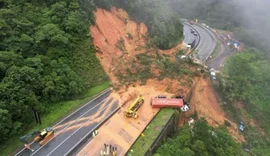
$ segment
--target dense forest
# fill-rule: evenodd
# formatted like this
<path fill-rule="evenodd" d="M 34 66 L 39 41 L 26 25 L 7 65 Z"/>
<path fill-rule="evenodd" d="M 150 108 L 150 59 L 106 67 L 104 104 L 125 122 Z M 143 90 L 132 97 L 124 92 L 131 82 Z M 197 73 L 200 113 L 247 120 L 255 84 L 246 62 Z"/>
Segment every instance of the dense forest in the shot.
<path fill-rule="evenodd" d="M 70 99 L 79 95 L 87 89 L 99 83 L 106 78 L 102 68 L 98 60 L 95 56 L 95 52 L 94 48 L 91 44 L 89 36 L 89 21 L 85 12 L 81 9 L 77 0 L 64 1 L 32 1 L 2 0 L 0 3 L 0 78 L 0 126 L 0 143 L 2 143 L 8 136 L 19 133 L 23 130 L 23 127 L 33 121 L 33 110 L 46 114 L 46 109 L 51 103 L 60 101 Z"/>
<path fill-rule="evenodd" d="M 1 145 L 11 136 L 23 134 L 25 129 L 31 129 L 31 126 L 34 121 L 33 114 L 33 109 L 43 114 L 48 114 L 48 108 L 58 102 L 76 98 L 86 91 L 90 88 L 108 79 L 95 55 L 95 50 L 89 32 L 89 25 L 94 23 L 94 12 L 97 7 L 109 9 L 114 6 L 127 10 L 133 20 L 146 23 L 149 29 L 149 37 L 153 44 L 161 48 L 166 49 L 175 45 L 181 41 L 183 34 L 183 27 L 180 21 L 180 17 L 176 16 L 175 12 L 171 12 L 168 4 L 161 1 L 138 1 L 134 0 L 125 2 L 108 0 L 25 0 L 20 1 L 16 0 L 0 0 L 0 88 L 0 143 Z"/>
<path fill-rule="evenodd" d="M 219 84 L 216 89 L 223 93 L 222 95 L 226 102 L 228 103 L 224 105 L 225 109 L 233 115 L 235 119 L 241 120 L 241 115 L 246 116 L 242 112 L 238 110 L 234 110 L 233 104 L 235 100 L 240 101 L 244 101 L 246 110 L 250 114 L 249 118 L 255 119 L 258 126 L 262 128 L 265 134 L 263 136 L 261 132 L 258 132 L 259 129 L 252 129 L 252 127 L 248 127 L 244 134 L 247 141 L 253 149 L 253 155 L 262 155 L 270 153 L 270 142 L 269 138 L 270 132 L 269 120 L 270 116 L 270 107 L 269 103 L 270 99 L 270 92 L 269 88 L 270 74 L 269 76 L 270 68 L 270 64 L 269 60 L 265 60 L 263 53 L 255 49 L 248 49 L 241 53 L 235 54 L 230 57 L 226 62 L 225 71 L 226 76 L 219 77 Z"/>
<path fill-rule="evenodd" d="M 240 145 L 235 143 L 235 142 L 226 130 L 226 128 L 215 129 L 209 126 L 205 120 L 201 119 L 197 121 L 196 120 L 195 124 L 190 127 L 188 124 L 184 125 L 172 138 L 168 138 L 155 153 L 154 156 L 176 156 L 174 155 L 181 156 L 206 156 L 210 155 L 221 156 L 239 156 L 243 155 L 243 151 Z"/>

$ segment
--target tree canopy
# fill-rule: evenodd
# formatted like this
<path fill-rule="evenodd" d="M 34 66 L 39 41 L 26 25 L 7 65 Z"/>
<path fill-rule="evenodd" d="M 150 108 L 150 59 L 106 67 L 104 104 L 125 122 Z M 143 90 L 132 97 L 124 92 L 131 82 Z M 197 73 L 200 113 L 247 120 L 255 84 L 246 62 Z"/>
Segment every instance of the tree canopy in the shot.
<path fill-rule="evenodd" d="M 68 1 L 60 0 L 26 0 L 22 1 L 12 0 L 0 0 L 0 101 L 0 134 L 1 136 L 0 143 L 3 143 L 9 136 L 21 132 L 24 126 L 34 121 L 31 111 L 35 110 L 46 114 L 46 107 L 52 103 L 69 99 L 75 97 L 91 87 L 97 84 L 106 78 L 102 68 L 98 60 L 95 55 L 95 50 L 89 37 L 89 28 L 90 20 L 93 15 L 91 11 L 87 16 L 85 10 L 81 9 L 80 5 L 83 1 L 72 0 Z M 92 11 L 95 7 L 94 3 L 90 3 Z"/>
<path fill-rule="evenodd" d="M 223 156 L 233 156 L 237 155 L 239 156 L 243 155 L 240 145 L 236 143 L 228 133 L 225 128 L 215 129 L 209 126 L 204 119 L 199 119 L 201 120 L 196 121 L 193 128 L 189 127 L 189 125 L 185 124 L 172 138 L 168 138 L 155 153 L 154 156 L 162 156 L 164 155 L 169 156 L 173 156 L 177 155 L 182 156 L 206 156 L 210 155 Z"/>

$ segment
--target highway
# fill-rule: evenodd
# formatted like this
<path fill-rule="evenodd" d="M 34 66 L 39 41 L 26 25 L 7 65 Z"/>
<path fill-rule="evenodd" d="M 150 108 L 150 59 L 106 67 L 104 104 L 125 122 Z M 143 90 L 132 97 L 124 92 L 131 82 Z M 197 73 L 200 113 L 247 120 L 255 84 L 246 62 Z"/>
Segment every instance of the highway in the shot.
<path fill-rule="evenodd" d="M 196 50 L 198 51 L 198 55 L 197 58 L 203 63 L 205 63 L 206 60 L 211 54 L 214 50 L 216 45 L 216 42 L 214 36 L 209 30 L 207 32 L 206 28 L 202 28 L 202 26 L 194 25 L 191 26 L 199 33 L 200 39 L 200 43 L 199 41 L 197 48 L 196 46 L 195 52 Z"/>
<path fill-rule="evenodd" d="M 29 150 L 25 148 L 18 152 L 15 156 L 62 156 L 66 155 L 74 148 L 78 146 L 78 142 L 80 141 L 92 131 L 113 113 L 119 106 L 119 101 L 111 96 L 112 90 L 108 89 L 95 98 L 84 105 L 65 118 L 55 125 L 54 124 L 53 128 L 55 132 L 51 139 L 43 145 L 41 146 L 37 143 L 32 143 L 31 147 L 34 151 Z M 190 43 L 196 40 L 196 42 L 200 41 L 197 46 L 196 49 L 198 52 L 199 59 L 204 63 L 206 58 L 212 53 L 216 45 L 215 40 L 206 29 L 196 25 L 192 25 L 184 24 L 184 36 L 185 34 L 184 43 Z M 218 56 L 215 61 L 210 62 L 210 66 L 217 66 L 217 63 L 220 62 L 219 56 Z M 191 26 L 197 31 L 199 35 L 195 37 L 190 31 Z M 219 55 L 223 58 L 223 55 Z"/>
<path fill-rule="evenodd" d="M 229 47 L 223 44 L 221 46 L 221 50 L 219 54 L 214 58 L 211 59 L 206 63 L 209 68 L 212 68 L 216 70 L 220 70 L 223 66 L 224 68 L 224 63 L 227 57 L 228 57 L 234 53 L 234 50 L 229 48 Z"/>
<path fill-rule="evenodd" d="M 84 105 L 80 108 L 65 118 L 52 127 L 55 131 L 54 136 L 47 142 L 42 146 L 36 143 L 32 143 L 31 147 L 34 151 L 33 152 L 25 148 L 18 152 L 15 156 L 60 156 L 67 155 L 68 152 L 70 152 L 70 149 L 74 148 L 81 139 L 94 129 L 107 118 L 119 107 L 119 101 L 110 96 L 112 90 L 108 89 L 98 96 Z"/>
<path fill-rule="evenodd" d="M 190 29 L 191 27 L 186 24 L 182 24 L 184 25 L 184 42 L 188 44 L 188 43 L 192 43 L 195 39 L 195 36 L 191 33 Z"/>

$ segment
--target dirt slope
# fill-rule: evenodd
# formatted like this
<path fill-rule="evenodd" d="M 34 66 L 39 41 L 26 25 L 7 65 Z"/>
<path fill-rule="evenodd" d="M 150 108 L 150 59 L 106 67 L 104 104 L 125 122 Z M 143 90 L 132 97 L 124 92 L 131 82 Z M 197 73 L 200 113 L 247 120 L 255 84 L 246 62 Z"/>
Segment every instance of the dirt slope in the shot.
<path fill-rule="evenodd" d="M 144 36 L 146 36 L 147 32 L 147 27 L 143 24 L 138 24 L 130 20 L 126 12 L 121 9 L 111 8 L 111 12 L 101 9 L 97 9 L 95 14 L 96 20 L 96 25 L 91 26 L 90 29 L 91 35 L 93 39 L 93 42 L 96 48 L 100 52 L 97 55 L 105 71 L 109 76 L 113 82 L 117 82 L 117 79 L 112 72 L 114 71 L 115 67 L 119 62 L 119 58 L 126 60 L 130 57 L 136 54 L 143 52 L 136 47 L 144 46 L 145 42 Z M 116 45 L 122 38 L 124 48 L 126 52 L 121 51 Z"/>
<path fill-rule="evenodd" d="M 124 68 L 118 64 L 125 61 L 125 65 L 128 65 L 130 60 L 134 58 L 138 54 L 146 52 L 147 38 L 147 27 L 142 23 L 138 24 L 131 20 L 126 12 L 121 9 L 112 8 L 110 12 L 99 8 L 95 13 L 96 19 L 96 24 L 90 27 L 91 36 L 93 37 L 93 43 L 98 51 L 96 54 L 100 61 L 105 71 L 115 85 L 119 82 L 116 76 L 118 69 Z M 237 125 L 226 118 L 226 115 L 219 105 L 213 90 L 207 81 L 201 78 L 195 81 L 196 82 L 190 103 L 193 109 L 185 116 L 191 115 L 196 110 L 200 117 L 204 117 L 212 126 L 216 127 L 224 124 L 224 119 L 230 122 L 232 126 L 228 129 L 231 135 L 234 137 L 236 141 L 241 142 L 245 140 L 238 132 Z M 190 91 L 190 87 L 181 85 L 181 80 L 187 79 L 186 77 L 182 77 L 180 81 L 179 79 L 172 79 L 166 78 L 160 81 L 155 79 L 149 79 L 143 87 L 138 83 L 134 83 L 131 87 L 127 87 L 122 84 L 120 90 L 117 92 L 122 100 L 127 98 L 132 95 L 145 94 L 149 97 L 158 95 L 159 94 L 169 95 L 174 94 L 178 94 L 181 89 L 185 95 Z M 182 47 L 182 43 L 179 43 L 176 47 L 165 51 L 159 51 L 169 55 L 174 53 Z M 156 53 L 152 49 L 148 49 L 148 53 Z M 147 111 L 148 107 L 142 107 L 142 111 Z"/>
<path fill-rule="evenodd" d="M 208 122 L 208 123 L 214 127 L 217 127 L 224 124 L 225 119 L 229 122 L 230 122 L 231 126 L 227 128 L 229 132 L 232 136 L 237 142 L 245 142 L 245 141 L 244 137 L 240 134 L 237 128 L 237 124 L 234 123 L 227 118 L 225 113 L 223 109 L 219 106 L 219 103 L 213 89 L 207 80 L 203 79 L 200 79 L 196 81 L 190 103 L 192 108 L 188 113 L 189 114 L 193 114 L 196 110 L 199 116 L 205 118 Z"/>

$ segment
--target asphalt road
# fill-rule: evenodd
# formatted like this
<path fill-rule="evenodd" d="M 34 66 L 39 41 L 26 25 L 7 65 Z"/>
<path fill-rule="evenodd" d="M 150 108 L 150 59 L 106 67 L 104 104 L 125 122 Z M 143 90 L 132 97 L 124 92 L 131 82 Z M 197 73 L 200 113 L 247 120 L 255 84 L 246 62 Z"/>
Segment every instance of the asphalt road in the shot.
<path fill-rule="evenodd" d="M 192 27 L 187 26 L 189 25 L 183 24 L 184 26 L 184 42 L 188 44 L 188 43 L 192 43 L 195 39 L 195 36 L 191 33 L 190 28 Z"/>
<path fill-rule="evenodd" d="M 212 68 L 216 70 L 219 70 L 224 67 L 224 65 L 225 59 L 234 53 L 234 50 L 229 48 L 229 47 L 223 44 L 221 46 L 221 50 L 219 54 L 214 58 L 211 59 L 206 63 L 209 68 Z"/>
<path fill-rule="evenodd" d="M 72 114 L 65 118 L 53 127 L 55 130 L 54 137 L 49 141 L 42 146 L 38 146 L 40 145 L 34 142 L 30 147 L 36 151 L 33 152 L 25 148 L 16 154 L 16 156 L 62 156 L 67 154 L 72 147 L 76 146 L 78 141 L 79 141 L 87 134 L 94 129 L 98 124 L 102 122 L 102 120 L 108 117 L 118 106 L 118 101 L 108 96 L 111 94 L 111 90 L 107 90 L 97 97 L 83 106 L 77 110 Z M 107 104 L 112 103 L 111 106 Z"/>
<path fill-rule="evenodd" d="M 198 52 L 198 59 L 203 63 L 205 63 L 206 60 L 214 50 L 216 45 L 216 43 L 214 39 L 212 37 L 213 37 L 214 37 L 211 33 L 211 32 L 206 30 L 206 29 L 194 24 L 194 25 L 191 26 L 196 30 L 197 30 L 200 36 L 200 41 L 198 45 L 195 50 L 199 51 Z"/>

